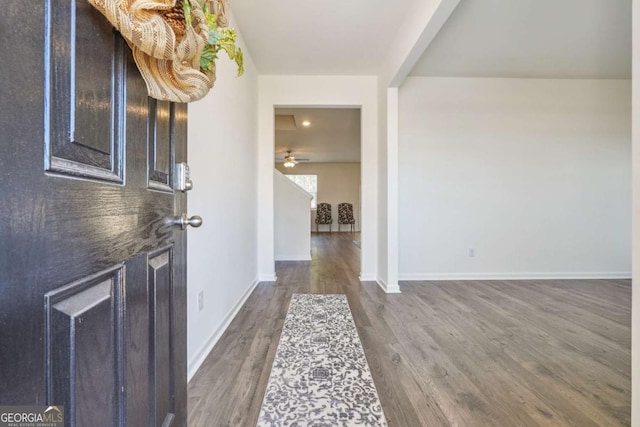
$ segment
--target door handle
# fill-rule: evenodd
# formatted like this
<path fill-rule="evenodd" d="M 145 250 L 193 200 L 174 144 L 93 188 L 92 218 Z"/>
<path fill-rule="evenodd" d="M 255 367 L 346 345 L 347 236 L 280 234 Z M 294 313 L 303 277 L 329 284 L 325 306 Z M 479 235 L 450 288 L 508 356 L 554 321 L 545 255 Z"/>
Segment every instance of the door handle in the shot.
<path fill-rule="evenodd" d="M 183 213 L 182 215 L 174 219 L 173 224 L 180 226 L 183 231 L 189 226 L 196 228 L 200 227 L 203 222 L 202 217 L 195 215 L 191 217 L 187 217 L 186 213 Z"/>

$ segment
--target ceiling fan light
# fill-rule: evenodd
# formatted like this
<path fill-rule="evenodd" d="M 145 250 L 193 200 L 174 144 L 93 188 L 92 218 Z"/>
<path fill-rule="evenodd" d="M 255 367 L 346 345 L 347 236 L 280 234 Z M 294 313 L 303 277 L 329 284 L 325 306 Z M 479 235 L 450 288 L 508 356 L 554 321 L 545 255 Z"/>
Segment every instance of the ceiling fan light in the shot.
<path fill-rule="evenodd" d="M 285 158 L 284 166 L 288 168 L 290 168 L 294 167 L 297 162 L 295 161 L 295 157 L 294 157 L 290 155 L 286 155 Z"/>
<path fill-rule="evenodd" d="M 298 162 L 296 161 L 294 156 L 291 156 L 291 151 L 287 151 L 287 154 L 284 159 L 285 160 L 284 165 L 284 167 L 291 168 L 295 166 Z"/>

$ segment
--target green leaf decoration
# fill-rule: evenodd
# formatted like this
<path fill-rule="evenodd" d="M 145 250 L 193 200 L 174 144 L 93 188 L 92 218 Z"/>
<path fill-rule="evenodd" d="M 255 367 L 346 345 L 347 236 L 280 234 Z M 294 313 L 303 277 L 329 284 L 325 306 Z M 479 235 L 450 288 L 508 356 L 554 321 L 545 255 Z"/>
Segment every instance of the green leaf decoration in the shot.
<path fill-rule="evenodd" d="M 220 33 L 217 31 L 213 29 L 209 29 L 208 43 L 211 45 L 217 45 L 220 37 Z"/>
<path fill-rule="evenodd" d="M 237 65 L 238 69 L 237 74 L 238 78 L 244 74 L 243 57 L 243 53 L 241 49 L 237 48 L 235 57 L 235 61 Z"/>
<path fill-rule="evenodd" d="M 202 71 L 207 72 L 213 71 L 215 66 L 215 61 L 218 57 L 218 52 L 223 49 L 229 58 L 235 62 L 237 66 L 237 76 L 241 76 L 244 72 L 243 59 L 243 53 L 241 49 L 236 46 L 237 32 L 231 28 L 219 28 L 217 24 L 217 15 L 210 12 L 206 1 L 192 0 L 184 0 L 184 7 L 186 22 L 191 25 L 192 20 L 191 15 L 191 1 L 197 1 L 203 11 L 209 31 L 207 42 L 200 59 L 200 67 Z"/>
<path fill-rule="evenodd" d="M 213 69 L 215 59 L 217 59 L 217 55 L 215 51 L 208 46 L 203 50 L 200 60 L 200 68 L 204 71 L 212 71 Z"/>
<path fill-rule="evenodd" d="M 190 2 L 187 0 L 183 2 L 183 6 L 185 17 L 185 18 L 187 25 L 191 26 L 192 24 L 191 11 L 191 6 Z"/>

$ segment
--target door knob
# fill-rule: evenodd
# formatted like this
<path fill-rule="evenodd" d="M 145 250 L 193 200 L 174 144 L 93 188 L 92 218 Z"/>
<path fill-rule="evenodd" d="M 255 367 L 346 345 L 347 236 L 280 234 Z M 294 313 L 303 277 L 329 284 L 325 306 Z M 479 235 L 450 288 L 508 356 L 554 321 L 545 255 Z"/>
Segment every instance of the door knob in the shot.
<path fill-rule="evenodd" d="M 196 228 L 200 227 L 202 225 L 203 221 L 201 217 L 196 215 L 188 218 L 186 214 L 182 214 L 181 216 L 174 219 L 174 224 L 180 226 L 182 230 L 186 229 L 188 225 L 189 226 Z"/>

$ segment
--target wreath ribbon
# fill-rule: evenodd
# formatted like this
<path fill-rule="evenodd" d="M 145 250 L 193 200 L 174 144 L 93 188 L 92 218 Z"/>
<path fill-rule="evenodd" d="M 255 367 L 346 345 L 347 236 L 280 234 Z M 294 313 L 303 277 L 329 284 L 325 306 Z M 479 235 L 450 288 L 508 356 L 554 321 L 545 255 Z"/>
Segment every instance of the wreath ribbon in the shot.
<path fill-rule="evenodd" d="M 155 99 L 184 103 L 198 100 L 204 97 L 213 86 L 215 79 L 215 66 L 210 70 L 202 70 L 200 66 L 200 58 L 209 36 L 209 30 L 203 10 L 198 1 L 190 1 L 190 19 L 185 20 L 182 0 L 88 0 L 96 9 L 100 11 L 121 34 L 132 49 L 133 57 L 147 87 L 149 95 Z M 214 0 L 210 8 L 217 16 L 217 23 L 221 28 L 228 25 L 226 0 Z"/>

